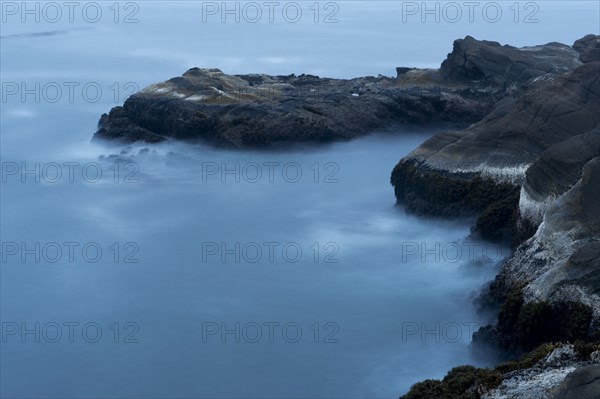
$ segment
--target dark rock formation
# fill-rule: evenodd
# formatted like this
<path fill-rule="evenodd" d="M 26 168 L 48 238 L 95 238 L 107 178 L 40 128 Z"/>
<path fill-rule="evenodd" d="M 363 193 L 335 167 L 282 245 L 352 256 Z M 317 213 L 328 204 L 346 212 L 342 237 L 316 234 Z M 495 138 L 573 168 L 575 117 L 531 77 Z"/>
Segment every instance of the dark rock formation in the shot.
<path fill-rule="evenodd" d="M 505 98 L 498 102 L 490 114 L 482 120 L 464 131 L 440 133 L 425 142 L 405 158 L 402 162 L 417 162 L 425 167 L 456 174 L 467 173 L 481 174 L 497 181 L 510 181 L 518 184 L 522 182 L 527 168 L 551 145 L 561 142 L 573 136 L 589 132 L 597 126 L 600 120 L 598 109 L 600 109 L 600 63 L 590 63 L 581 65 L 571 72 L 559 76 L 552 75 L 531 84 L 530 88 L 517 98 Z"/>
<path fill-rule="evenodd" d="M 403 75 L 412 70 L 414 70 L 417 68 L 403 67 L 396 67 L 397 77 L 399 77 L 402 75 Z"/>
<path fill-rule="evenodd" d="M 522 84 L 532 79 L 549 73 L 558 74 L 571 70 L 578 65 L 578 53 L 572 47 L 559 43 L 550 43 L 540 46 L 517 48 L 491 41 L 480 41 L 468 36 L 463 39 L 455 40 L 453 50 L 441 66 L 440 72 L 442 76 L 453 81 L 458 80 L 466 81 L 481 80 L 486 80 L 498 85 Z M 581 45 L 587 47 L 586 43 Z"/>
<path fill-rule="evenodd" d="M 397 78 L 368 77 L 346 80 L 320 78 L 312 76 L 227 75 L 217 69 L 191 69 L 182 76 L 148 87 L 101 117 L 95 139 L 154 143 L 170 139 L 199 140 L 218 146 L 238 148 L 265 147 L 276 144 L 305 142 L 320 143 L 350 139 L 376 130 L 398 126 L 444 126 L 462 130 L 447 130 L 432 137 L 399 162 L 390 176 L 397 200 L 418 213 L 445 216 L 477 216 L 473 230 L 488 240 L 512 240 L 514 251 L 481 301 L 501 307 L 497 325 L 484 327 L 477 335 L 479 341 L 491 341 L 508 350 L 523 351 L 548 341 L 597 340 L 600 323 L 600 108 L 600 36 L 588 35 L 571 46 L 555 43 L 521 49 L 468 37 L 455 41 L 454 48 L 439 70 L 397 68 Z M 558 355 L 541 363 L 520 361 L 522 368 L 487 371 L 466 367 L 454 369 L 444 381 L 427 381 L 416 386 L 407 397 L 464 398 L 477 397 L 486 390 L 489 398 L 517 397 L 528 398 L 530 376 L 542 375 L 549 382 L 534 394 L 547 395 L 573 368 L 582 366 L 581 359 L 572 359 L 569 367 L 561 364 L 544 374 Z"/>
<path fill-rule="evenodd" d="M 473 338 L 476 343 L 484 342 L 498 346 L 505 350 L 516 354 L 532 350 L 545 342 L 573 342 L 578 340 L 587 341 L 592 341 L 600 338 L 597 331 L 591 326 L 593 315 L 593 309 L 589 306 L 574 301 L 552 302 L 543 301 L 533 302 L 525 302 L 521 291 L 515 290 L 507 295 L 498 314 L 498 321 L 496 326 L 486 326 L 475 333 Z"/>
<path fill-rule="evenodd" d="M 600 316 L 600 214 L 597 207 L 600 202 L 600 155 L 586 163 L 576 184 L 564 194 L 552 202 L 543 216 L 543 221 L 533 237 L 522 244 L 504 265 L 491 287 L 490 295 L 498 301 L 503 301 L 508 290 L 522 286 L 525 301 L 530 302 L 548 301 L 553 303 L 574 302 L 583 304 L 591 308 L 597 321 Z M 598 327 L 596 323 L 589 335 L 598 334 Z"/>
<path fill-rule="evenodd" d="M 600 356 L 600 344 L 545 344 L 515 360 L 508 361 L 491 369 L 477 368 L 470 366 L 460 366 L 453 369 L 441 380 L 428 380 L 415 384 L 402 399 L 533 399 L 597 398 L 600 381 L 598 372 Z"/>
<path fill-rule="evenodd" d="M 537 160 L 527 169 L 523 189 L 523 211 L 527 213 L 528 218 L 539 224 L 543 215 L 547 209 L 548 202 L 557 198 L 566 192 L 580 179 L 584 165 L 592 159 L 600 154 L 600 126 L 589 132 L 572 137 L 560 143 L 552 145 L 542 152 Z"/>
<path fill-rule="evenodd" d="M 592 62 L 600 62 L 600 37 L 596 35 L 590 34 L 578 40 L 574 43 L 573 48 L 579 53 L 580 57 L 580 61 L 585 63 Z"/>
<path fill-rule="evenodd" d="M 590 63 L 579 66 L 571 72 L 558 76 L 550 76 L 533 83 L 518 99 L 508 97 L 499 101 L 489 115 L 464 131 L 451 131 L 438 134 L 421 145 L 399 163 L 392 173 L 391 179 L 398 202 L 419 213 L 452 216 L 471 213 L 480 215 L 475 228 L 484 238 L 506 240 L 509 236 L 518 237 L 517 244 L 530 237 L 539 223 L 548 203 L 571 187 L 579 178 L 583 164 L 598 153 L 599 137 L 597 126 L 600 121 L 600 98 L 599 63 Z M 515 193 L 525 181 L 529 179 L 520 197 Z M 517 223 L 519 212 L 522 220 Z"/>
<path fill-rule="evenodd" d="M 117 107 L 101 117 L 95 138 L 131 142 L 141 141 L 153 143 L 169 139 L 200 140 L 214 145 L 240 148 L 269 146 L 273 144 L 307 142 L 320 143 L 345 140 L 377 130 L 403 125 L 409 126 L 466 127 L 488 114 L 493 104 L 508 93 L 515 93 L 533 78 L 552 76 L 571 70 L 580 65 L 580 53 L 568 46 L 556 43 L 521 49 L 466 37 L 455 42 L 454 49 L 439 71 L 398 67 L 396 79 L 382 77 L 366 77 L 347 80 L 321 78 L 310 75 L 269 76 L 265 75 L 227 75 L 217 69 L 191 69 L 179 77 L 148 87 L 127 99 L 122 107 Z M 581 54 L 587 54 L 591 45 L 588 40 L 580 44 Z M 514 100 L 510 99 L 504 107 L 496 106 L 495 119 L 501 110 L 508 109 Z"/>
<path fill-rule="evenodd" d="M 203 69 L 195 68 L 188 71 L 181 77 L 148 87 L 127 99 L 122 107 L 117 107 L 101 117 L 95 138 L 117 140 L 126 142 L 143 141 L 151 143 L 168 139 L 199 140 L 218 146 L 242 148 L 253 147 L 265 147 L 273 144 L 306 142 L 321 143 L 344 140 L 396 125 L 439 126 L 464 126 L 481 118 L 488 113 L 494 98 L 486 93 L 478 98 L 469 98 L 456 88 L 441 88 L 432 84 L 428 87 L 385 77 L 371 77 L 348 80 L 323 79 L 310 75 L 290 76 L 246 75 L 230 76 L 217 69 Z"/>
<path fill-rule="evenodd" d="M 562 69 L 537 66 L 528 74 L 511 67 L 514 62 L 531 65 L 530 61 L 516 59 L 526 56 L 519 50 L 492 43 L 479 43 L 469 38 L 455 43 L 455 48 L 439 72 L 444 78 L 457 80 L 484 79 L 500 86 L 516 80 L 521 89 L 516 96 L 506 96 L 497 102 L 489 115 L 465 130 L 442 132 L 428 140 L 399 162 L 392 173 L 391 179 L 398 202 L 420 213 L 439 215 L 477 214 L 474 230 L 489 239 L 506 239 L 507 234 L 512 236 L 514 253 L 502 266 L 499 274 L 481 300 L 500 309 L 496 326 L 483 327 L 475 336 L 475 343 L 490 342 L 514 353 L 525 351 L 545 342 L 584 340 L 593 341 L 600 339 L 600 165 L 600 64 L 597 55 L 600 37 L 591 35 L 577 41 L 566 54 L 577 54 L 577 62 L 564 64 Z M 550 44 L 557 52 L 560 45 Z M 473 201 L 473 192 L 481 201 Z M 488 59 L 496 59 L 492 66 Z"/>

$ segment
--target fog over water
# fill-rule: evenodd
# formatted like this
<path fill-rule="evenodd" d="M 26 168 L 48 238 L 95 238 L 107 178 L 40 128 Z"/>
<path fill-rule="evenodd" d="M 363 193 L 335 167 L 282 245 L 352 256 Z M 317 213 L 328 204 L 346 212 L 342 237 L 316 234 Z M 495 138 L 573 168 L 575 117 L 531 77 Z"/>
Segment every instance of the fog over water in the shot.
<path fill-rule="evenodd" d="M 63 18 L 57 23 L 25 23 L 11 15 L 2 23 L 1 200 L 2 262 L 0 272 L 0 304 L 2 327 L 0 395 L 12 397 L 331 397 L 396 397 L 420 379 L 441 377 L 458 364 L 488 365 L 494 360 L 475 356 L 469 346 L 471 329 L 486 322 L 476 312 L 472 300 L 484 283 L 492 279 L 507 249 L 469 240 L 469 221 L 448 221 L 417 218 L 396 205 L 389 177 L 396 162 L 436 131 L 381 133 L 345 143 L 280 151 L 230 151 L 179 143 L 117 147 L 90 141 L 100 115 L 122 102 L 135 89 L 179 75 L 192 66 L 221 68 L 225 73 L 307 73 L 346 78 L 362 75 L 395 74 L 395 66 L 437 67 L 456 38 L 469 35 L 521 46 L 554 41 L 570 42 L 597 29 L 597 3 L 577 2 L 567 8 L 555 2 L 539 3 L 539 24 L 515 24 L 510 13 L 496 25 L 485 22 L 424 24 L 417 20 L 402 24 L 401 6 L 394 2 L 339 2 L 336 24 L 313 23 L 308 3 L 301 3 L 307 17 L 295 25 L 278 19 L 273 23 L 221 23 L 217 18 L 203 23 L 201 2 L 137 2 L 137 9 L 120 9 L 119 22 L 133 10 L 138 23 L 114 23 L 110 3 L 101 3 L 104 17 L 97 23 Z M 564 15 L 580 18 L 576 27 L 559 24 Z M 22 96 L 23 86 L 36 92 Z"/>

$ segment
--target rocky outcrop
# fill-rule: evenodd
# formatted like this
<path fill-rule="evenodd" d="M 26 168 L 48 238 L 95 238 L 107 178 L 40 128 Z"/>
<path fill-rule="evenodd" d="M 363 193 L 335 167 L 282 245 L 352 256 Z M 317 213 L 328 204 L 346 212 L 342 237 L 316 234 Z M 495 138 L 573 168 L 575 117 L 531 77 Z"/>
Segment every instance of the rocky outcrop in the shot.
<path fill-rule="evenodd" d="M 600 379 L 598 374 L 600 369 L 600 346 L 580 343 L 574 344 L 546 344 L 516 360 L 503 363 L 491 369 L 476 368 L 471 366 L 462 366 L 452 369 L 443 380 L 428 380 L 415 384 L 407 394 L 400 399 L 552 399 L 578 398 L 585 399 L 595 399 L 600 391 Z"/>
<path fill-rule="evenodd" d="M 542 214 L 552 201 L 575 183 L 580 176 L 582 165 L 597 153 L 600 98 L 599 63 L 582 64 L 571 72 L 557 76 L 548 76 L 531 83 L 529 89 L 517 98 L 507 97 L 499 101 L 489 115 L 466 130 L 443 132 L 432 137 L 399 162 L 392 173 L 391 180 L 397 200 L 418 213 L 450 216 L 473 214 L 481 216 L 475 226 L 478 233 L 489 239 L 507 239 L 512 236 L 517 244 L 532 234 L 540 223 Z"/>
<path fill-rule="evenodd" d="M 580 179 L 584 165 L 600 153 L 600 126 L 584 134 L 574 136 L 560 143 L 552 145 L 542 152 L 537 160 L 527 169 L 521 193 L 519 208 L 520 214 L 535 224 L 539 225 L 549 205 L 572 187 Z"/>
<path fill-rule="evenodd" d="M 465 88 L 435 86 L 432 82 L 429 87 L 407 81 L 382 77 L 369 77 L 346 80 L 327 79 L 308 75 L 273 76 L 261 75 L 227 75 L 217 69 L 192 68 L 180 77 L 148 87 L 127 99 L 122 107 L 116 107 L 101 117 L 94 139 L 107 139 L 128 142 L 142 141 L 153 143 L 169 139 L 198 140 L 217 146 L 243 148 L 307 142 L 318 143 L 346 140 L 378 130 L 400 125 L 419 126 L 464 126 L 480 119 L 488 112 L 495 97 L 487 92 L 480 95 L 471 91 L 467 96 L 461 91 Z"/>
<path fill-rule="evenodd" d="M 567 53 L 577 55 L 576 63 L 565 65 L 565 71 L 537 68 L 538 76 L 515 75 L 515 69 L 491 66 L 479 59 L 492 59 L 505 47 L 490 43 L 473 43 L 469 38 L 459 42 L 439 72 L 447 79 L 488 79 L 492 75 L 497 86 L 516 78 L 521 88 L 517 96 L 507 96 L 498 101 L 489 115 L 465 130 L 443 132 L 432 137 L 399 162 L 392 173 L 391 179 L 398 202 L 420 213 L 440 215 L 473 214 L 477 217 L 473 230 L 488 239 L 512 239 L 514 253 L 502 266 L 500 272 L 481 299 L 482 304 L 496 306 L 499 311 L 496 325 L 483 327 L 474 337 L 475 343 L 492 343 L 514 354 L 530 350 L 545 342 L 596 341 L 600 339 L 600 177 L 600 63 L 596 57 L 600 37 L 590 35 L 577 41 Z M 495 64 L 515 62 L 519 50 L 510 48 Z M 459 54 L 466 54 L 461 65 Z"/>
<path fill-rule="evenodd" d="M 571 72 L 559 76 L 551 75 L 531 83 L 531 87 L 515 99 L 510 97 L 500 100 L 489 115 L 464 131 L 450 131 L 435 135 L 404 158 L 402 162 L 416 162 L 424 168 L 460 175 L 487 177 L 495 181 L 508 181 L 518 185 L 523 182 L 526 170 L 549 146 L 562 142 L 574 136 L 591 131 L 599 124 L 600 92 L 599 63 L 582 64 Z"/>
<path fill-rule="evenodd" d="M 560 74 L 575 68 L 578 64 L 579 55 L 575 48 L 559 43 L 549 43 L 545 45 L 520 48 L 510 46 L 491 41 L 479 41 L 470 36 L 455 41 L 453 50 L 442 64 L 440 70 L 441 75 L 449 80 L 470 81 L 477 81 L 484 80 L 502 86 L 521 85 L 535 78 L 549 74 Z M 587 46 L 586 42 L 581 46 Z"/>
<path fill-rule="evenodd" d="M 590 305 L 600 313 L 600 286 L 596 284 L 600 277 L 600 213 L 598 207 L 600 203 L 600 154 L 585 164 L 580 178 L 574 186 L 550 205 L 536 234 L 519 248 L 511 260 L 505 266 L 504 274 L 513 281 L 527 281 L 528 283 L 524 291 L 527 299 L 547 299 L 557 295 L 576 299 L 579 295 L 574 292 L 569 294 L 569 282 L 575 282 L 575 288 L 571 290 L 580 292 L 584 287 L 576 282 L 584 279 L 590 295 Z"/>
<path fill-rule="evenodd" d="M 468 36 L 455 42 L 453 51 L 438 70 L 398 67 L 396 78 L 366 77 L 347 80 L 322 78 L 310 75 L 271 76 L 267 75 L 228 75 L 217 69 L 192 68 L 179 77 L 147 87 L 101 117 L 95 139 L 153 143 L 171 139 L 200 140 L 213 145 L 239 148 L 258 147 L 303 142 L 319 143 L 344 140 L 399 125 L 462 128 L 480 120 L 489 113 L 496 101 L 511 92 L 514 96 L 534 78 L 547 78 L 572 70 L 581 64 L 579 53 L 569 46 L 553 43 L 535 47 L 517 48 L 486 41 L 479 41 Z M 579 45 L 587 60 L 590 44 L 586 41 Z M 496 107 L 496 113 L 509 108 L 514 99 L 508 99 L 504 107 Z"/>
<path fill-rule="evenodd" d="M 579 54 L 580 61 L 585 63 L 592 62 L 600 62 L 600 37 L 597 35 L 590 34 L 578 40 L 574 43 L 573 47 Z"/>
<path fill-rule="evenodd" d="M 597 208 L 600 201 L 600 36 L 588 35 L 569 46 L 557 43 L 521 48 L 467 38 L 455 41 L 453 50 L 438 69 L 397 68 L 397 78 L 367 77 L 348 80 L 320 78 L 316 76 L 227 75 L 217 69 L 191 69 L 181 76 L 146 88 L 102 116 L 94 139 L 154 143 L 172 139 L 204 142 L 217 146 L 239 148 L 262 147 L 293 143 L 320 143 L 350 139 L 377 130 L 401 125 L 454 128 L 433 136 L 397 164 L 390 178 L 398 202 L 421 214 L 476 217 L 474 231 L 486 239 L 512 241 L 515 250 L 481 301 L 500 307 L 497 325 L 484 327 L 476 336 L 476 342 L 492 342 L 507 350 L 522 352 L 549 341 L 596 340 L 600 338 L 600 215 Z M 566 379 L 567 393 L 579 389 L 583 377 L 565 378 L 570 372 L 586 365 L 581 358 L 568 360 L 568 366 L 551 369 L 536 362 L 519 363 L 519 368 L 478 369 L 468 366 L 455 369 L 442 381 L 427 381 L 414 387 L 406 398 L 479 398 L 483 392 L 490 398 L 511 397 L 546 397 Z M 544 381 L 543 390 L 528 391 L 527 383 L 537 376 Z"/>
<path fill-rule="evenodd" d="M 542 342 L 579 339 L 600 339 L 600 233 L 600 213 L 598 209 L 600 198 L 600 155 L 585 164 L 578 182 L 549 206 L 534 236 L 519 246 L 511 258 L 506 262 L 490 288 L 489 296 L 503 305 L 496 327 L 489 327 L 479 332 L 475 339 L 491 340 L 507 349 L 527 349 Z M 518 290 L 519 301 L 513 301 L 511 291 Z"/>
<path fill-rule="evenodd" d="M 553 349 L 550 353 L 530 367 L 504 372 L 502 383 L 497 387 L 483 394 L 481 399 L 501 399 L 505 398 L 524 399 L 552 399 L 567 398 L 590 399 L 596 398 L 600 388 L 600 380 L 595 381 L 596 374 L 600 369 L 600 352 L 594 352 L 588 358 L 578 354 L 574 345 L 561 345 Z M 503 370 L 502 365 L 497 368 Z"/>

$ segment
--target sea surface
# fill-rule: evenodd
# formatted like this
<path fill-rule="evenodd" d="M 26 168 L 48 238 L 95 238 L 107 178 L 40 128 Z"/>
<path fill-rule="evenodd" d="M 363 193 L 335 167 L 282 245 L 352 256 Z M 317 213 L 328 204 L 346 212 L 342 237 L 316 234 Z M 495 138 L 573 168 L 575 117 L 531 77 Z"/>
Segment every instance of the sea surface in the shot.
<path fill-rule="evenodd" d="M 313 2 L 297 2 L 304 16 L 295 24 L 275 13 L 273 23 L 264 15 L 258 23 L 247 22 L 257 14 L 240 14 L 240 22 L 221 18 L 220 2 L 98 2 L 100 19 L 89 2 L 79 3 L 71 16 L 63 6 L 60 17 L 40 2 L 38 19 L 15 8 L 4 8 L 0 43 L 2 87 L 0 153 L 2 159 L 0 305 L 2 328 L 0 359 L 0 396 L 28 398 L 216 398 L 300 397 L 305 398 L 397 397 L 424 378 L 441 378 L 451 368 L 460 364 L 491 365 L 496 359 L 476 355 L 469 344 L 472 330 L 489 321 L 477 313 L 473 301 L 483 284 L 492 279 L 508 249 L 473 240 L 468 219 L 450 221 L 415 217 L 396 204 L 389 177 L 396 162 L 435 132 L 385 131 L 349 142 L 317 147 L 296 147 L 278 151 L 230 151 L 183 143 L 121 146 L 90 142 L 100 115 L 145 86 L 180 74 L 193 66 L 221 68 L 225 73 L 307 73 L 344 78 L 362 75 L 395 75 L 395 66 L 437 67 L 456 38 L 469 35 L 521 46 L 554 41 L 572 42 L 597 27 L 597 3 L 575 2 L 568 7 L 552 2 L 539 2 L 538 23 L 515 23 L 508 3 L 500 2 L 505 16 L 496 25 L 479 18 L 458 23 L 422 21 L 402 13 L 402 2 L 320 2 L 316 16 Z M 576 27 L 558 23 L 567 16 L 580 18 Z M 325 16 L 338 22 L 324 24 Z"/>

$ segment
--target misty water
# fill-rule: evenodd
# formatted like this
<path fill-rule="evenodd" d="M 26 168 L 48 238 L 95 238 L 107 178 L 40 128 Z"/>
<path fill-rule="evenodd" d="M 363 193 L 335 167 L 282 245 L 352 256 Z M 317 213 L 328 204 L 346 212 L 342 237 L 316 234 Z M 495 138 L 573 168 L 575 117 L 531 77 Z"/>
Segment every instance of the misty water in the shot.
<path fill-rule="evenodd" d="M 80 322 L 73 344 L 68 342 L 68 328 L 63 326 L 63 338 L 54 344 L 55 330 L 50 325 L 37 345 L 34 336 L 10 335 L 3 347 L 3 391 L 12 396 L 22 391 L 26 379 L 28 394 L 165 396 L 252 397 L 264 396 L 313 397 L 391 397 L 421 378 L 438 376 L 459 363 L 481 363 L 469 352 L 470 328 L 481 322 L 471 303 L 475 290 L 494 275 L 493 260 L 500 260 L 495 247 L 472 247 L 462 241 L 470 233 L 466 224 L 427 220 L 408 215 L 395 205 L 388 175 L 398 158 L 423 140 L 423 135 L 397 134 L 393 136 L 371 137 L 321 148 L 272 153 L 220 151 L 200 146 L 174 145 L 154 146 L 147 154 L 140 146 L 128 150 L 135 155 L 103 160 L 97 156 L 115 151 L 92 144 L 83 157 L 70 156 L 71 162 L 101 166 L 106 177 L 95 183 L 96 169 L 83 180 L 74 166 L 74 183 L 69 182 L 65 173 L 61 182 L 50 183 L 56 176 L 49 168 L 39 184 L 21 174 L 8 176 L 2 191 L 3 242 L 43 243 L 38 264 L 34 255 L 8 255 L 2 269 L 2 316 L 5 321 L 41 322 L 41 328 L 52 322 Z M 102 328 L 103 338 L 93 345 L 78 335 L 86 322 L 97 322 Z M 215 324 L 233 331 L 240 322 L 239 344 L 235 335 L 208 334 Z M 123 336 L 114 344 L 113 322 L 120 322 Z M 81 243 L 70 260 L 65 242 Z M 114 161 L 121 166 L 122 174 L 115 184 Z M 226 167 L 233 171 L 239 162 L 241 173 L 220 174 Z M 123 327 L 129 321 L 140 327 L 138 332 Z M 279 323 L 270 339 L 268 322 Z M 124 171 L 131 161 L 140 169 L 131 176 L 133 169 Z M 257 181 L 257 164 L 263 169 L 263 178 Z M 254 323 L 261 326 L 262 338 L 258 337 Z M 137 339 L 139 343 L 122 343 L 125 338 Z M 114 242 L 122 248 L 115 259 Z M 60 243 L 62 257 L 51 244 Z M 242 245 L 236 257 L 235 243 Z M 264 165 L 273 165 L 272 175 Z M 84 252 L 83 245 L 95 244 Z M 87 333 L 94 340 L 95 330 Z"/>
<path fill-rule="evenodd" d="M 396 162 L 436 131 L 417 133 L 401 129 L 329 146 L 295 148 L 279 151 L 230 151 L 189 144 L 114 146 L 89 142 L 101 114 L 124 101 L 133 89 L 175 76 L 194 66 L 219 67 L 228 73 L 313 73 L 339 77 L 383 73 L 391 75 L 397 65 L 436 66 L 457 37 L 485 32 L 486 25 L 450 26 L 443 38 L 420 24 L 412 26 L 432 42 L 429 50 L 415 42 L 402 47 L 397 37 L 411 37 L 385 9 L 386 1 L 368 7 L 361 3 L 345 3 L 336 26 L 277 24 L 202 25 L 196 6 L 186 1 L 176 6 L 141 4 L 136 25 L 101 23 L 25 24 L 8 21 L 2 32 L 2 81 L 34 86 L 56 83 L 65 90 L 56 102 L 52 91 L 2 97 L 1 149 L 3 173 L 1 196 L 2 263 L 0 273 L 2 335 L 0 395 L 18 397 L 396 397 L 420 379 L 442 377 L 449 369 L 460 364 L 490 365 L 494 360 L 475 355 L 470 346 L 472 328 L 485 323 L 472 301 L 484 283 L 493 277 L 506 250 L 469 239 L 470 221 L 446 221 L 415 217 L 396 204 L 389 177 Z M 525 44 L 518 28 L 508 37 L 488 37 L 520 45 L 580 37 L 546 37 L 535 29 Z M 92 82 L 103 89 L 96 102 L 78 89 Z M 79 84 L 71 102 L 66 88 L 71 81 Z M 256 46 L 248 46 L 238 39 L 249 34 Z M 549 17 L 561 14 L 544 10 Z M 356 57 L 357 47 L 366 53 Z"/>

